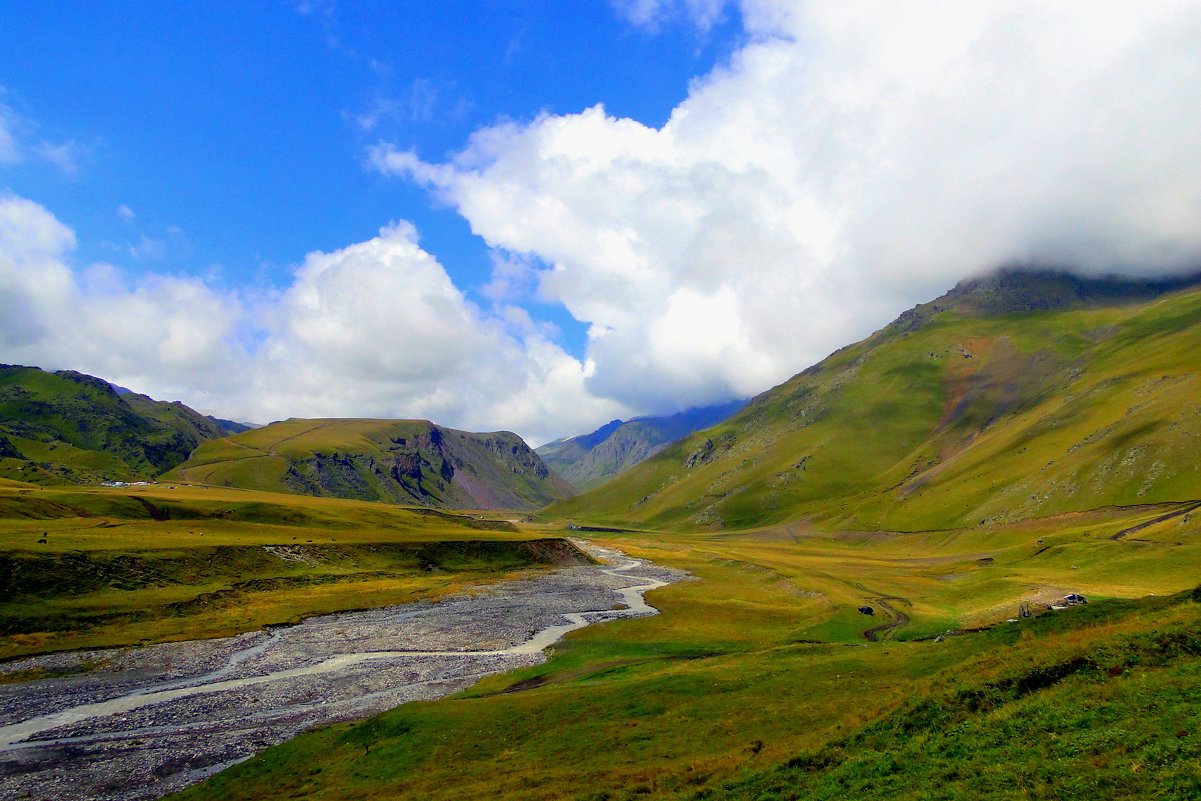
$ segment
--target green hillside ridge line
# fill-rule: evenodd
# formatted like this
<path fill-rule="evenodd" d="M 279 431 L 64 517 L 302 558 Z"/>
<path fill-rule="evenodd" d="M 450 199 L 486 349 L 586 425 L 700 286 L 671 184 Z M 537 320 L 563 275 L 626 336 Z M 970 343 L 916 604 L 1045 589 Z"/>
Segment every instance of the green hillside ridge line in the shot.
<path fill-rule="evenodd" d="M 107 480 L 146 480 L 184 461 L 199 443 L 224 436 L 229 432 L 220 421 L 207 417 L 178 402 L 161 402 L 133 392 L 119 393 L 105 380 L 73 371 L 47 372 L 35 367 L 0 365 L 0 434 L 8 445 L 0 450 L 0 477 L 39 484 L 96 483 Z"/>
<path fill-rule="evenodd" d="M 551 471 L 520 437 L 510 432 L 473 433 L 447 428 L 423 420 L 332 419 L 291 419 L 202 444 L 185 463 L 163 475 L 164 480 L 328 497 L 339 497 L 441 508 L 532 510 L 575 493 L 571 486 Z"/>
<path fill-rule="evenodd" d="M 683 439 L 605 485 L 545 510 L 545 517 L 617 525 L 746 528 L 805 518 L 823 527 L 904 531 L 997 524 L 1098 508 L 1188 501 L 1201 498 L 1201 381 L 1195 355 L 1201 351 L 1201 292 L 1192 279 L 1159 283 L 1086 280 L 1052 273 L 1004 273 L 962 285 L 936 301 L 916 307 L 888 326 L 752 400 L 743 411 L 723 423 Z"/>

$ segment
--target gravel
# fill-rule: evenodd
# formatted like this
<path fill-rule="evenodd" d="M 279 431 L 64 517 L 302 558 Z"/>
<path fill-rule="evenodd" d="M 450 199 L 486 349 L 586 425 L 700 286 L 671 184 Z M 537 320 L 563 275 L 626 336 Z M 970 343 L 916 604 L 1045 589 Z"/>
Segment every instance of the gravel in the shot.
<path fill-rule="evenodd" d="M 160 798 L 311 728 L 370 716 L 409 701 L 434 699 L 466 688 L 483 676 L 545 661 L 544 648 L 570 630 L 605 620 L 656 613 L 641 597 L 646 590 L 682 579 L 686 574 L 579 541 L 575 544 L 610 563 L 564 568 L 528 579 L 500 583 L 438 601 L 315 617 L 293 627 L 279 627 L 229 638 L 34 657 L 0 666 L 0 673 L 41 668 L 61 672 L 88 666 L 86 673 L 0 686 L 0 799 L 130 801 Z"/>

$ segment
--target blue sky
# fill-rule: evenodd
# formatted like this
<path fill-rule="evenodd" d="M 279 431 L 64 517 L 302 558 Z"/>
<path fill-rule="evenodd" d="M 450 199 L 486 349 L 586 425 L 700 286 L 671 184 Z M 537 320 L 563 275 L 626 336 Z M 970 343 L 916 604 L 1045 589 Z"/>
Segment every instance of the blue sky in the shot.
<path fill-rule="evenodd" d="M 364 168 L 366 149 L 381 140 L 412 147 L 425 158 L 439 160 L 459 149 L 474 130 L 503 118 L 530 120 L 540 113 L 573 112 L 602 101 L 615 114 L 659 126 L 686 95 L 689 81 L 726 57 L 740 36 L 736 9 L 727 10 L 721 23 L 702 30 L 684 16 L 667 17 L 653 30 L 633 26 L 603 0 L 557 3 L 533 0 L 484 0 L 333 3 L 279 2 L 156 3 L 0 3 L 0 77 L 5 103 L 50 141 L 72 143 L 72 170 L 36 162 L 4 172 L 4 186 L 51 209 L 77 233 L 81 261 L 122 261 L 129 269 L 195 273 L 229 285 L 287 285 L 291 268 L 312 250 L 330 250 L 371 237 L 383 225 L 400 217 L 416 224 L 426 249 L 437 255 L 460 288 L 476 299 L 491 270 L 487 249 L 462 218 L 417 186 Z M 582 357 L 585 327 L 554 303 L 536 304 L 535 312 L 560 328 L 559 342 Z M 121 206 L 137 215 L 127 222 L 117 215 Z"/>
<path fill-rule="evenodd" d="M 614 417 L 669 413 L 760 393 L 968 277 L 1010 262 L 1052 264 L 1091 274 L 1165 275 L 1201 267 L 1201 119 L 1201 5 L 1184 0 L 1139 3 L 1023 0 L 636 0 L 404 2 L 21 3 L 0 2 L 0 361 L 79 370 L 224 417 L 262 423 L 289 416 L 417 417 L 472 430 L 513 429 L 535 443 L 590 430 Z"/>

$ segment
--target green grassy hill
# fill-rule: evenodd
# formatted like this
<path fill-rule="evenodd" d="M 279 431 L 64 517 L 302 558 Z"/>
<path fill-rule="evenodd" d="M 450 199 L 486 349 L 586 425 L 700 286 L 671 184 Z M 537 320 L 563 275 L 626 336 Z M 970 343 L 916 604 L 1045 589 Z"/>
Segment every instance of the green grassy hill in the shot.
<path fill-rule="evenodd" d="M 540 458 L 517 435 L 507 432 L 479 434 L 444 428 L 425 421 L 349 419 L 289 420 L 203 444 L 188 461 L 162 477 L 166 480 L 331 497 L 353 498 L 444 508 L 477 509 L 532 509 L 571 495 L 574 489 L 545 466 Z"/>
<path fill-rule="evenodd" d="M 1201 440 L 1201 290 L 1173 282 L 1159 284 L 1085 280 L 1052 273 L 1005 273 L 964 284 L 932 303 L 919 306 L 864 341 L 844 349 L 758 398 L 729 421 L 686 438 L 599 489 L 549 508 L 548 517 L 617 524 L 744 528 L 803 518 L 825 528 L 905 531 L 998 524 L 1100 508 L 1201 500 L 1201 464 L 1196 457 Z"/>
<path fill-rule="evenodd" d="M 635 418 L 628 421 L 614 420 L 589 434 L 557 440 L 537 448 L 537 452 L 549 467 L 578 489 L 583 490 L 595 487 L 661 451 L 670 443 L 700 429 L 709 427 L 730 417 L 746 404 L 743 400 L 730 403 L 693 409 L 669 416 Z"/>
<path fill-rule="evenodd" d="M 47 372 L 34 367 L 0 365 L 0 477 L 45 484 L 147 479 L 184 461 L 200 442 L 227 435 L 222 423 L 178 403 L 162 402 L 134 393 L 119 394 L 107 381 L 72 371 Z"/>

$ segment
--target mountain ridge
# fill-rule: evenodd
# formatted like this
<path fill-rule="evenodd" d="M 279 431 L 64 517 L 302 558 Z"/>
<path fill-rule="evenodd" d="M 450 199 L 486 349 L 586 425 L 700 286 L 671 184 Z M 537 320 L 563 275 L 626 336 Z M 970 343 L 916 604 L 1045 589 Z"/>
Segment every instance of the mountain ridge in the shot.
<path fill-rule="evenodd" d="M 715 424 L 731 416 L 746 404 L 745 399 L 712 406 L 694 408 L 670 416 L 640 416 L 627 421 L 613 420 L 588 434 L 556 440 L 535 449 L 547 464 L 578 489 L 585 490 L 599 485 L 659 452 L 672 442 L 695 431 Z"/>
<path fill-rule="evenodd" d="M 472 433 L 444 427 L 428 421 L 344 418 L 305 419 L 291 418 L 203 444 L 187 461 L 164 475 L 165 480 L 286 492 L 294 494 L 373 500 L 438 508 L 531 510 L 574 494 L 574 488 L 550 470 L 519 436 L 511 432 Z"/>
<path fill-rule="evenodd" d="M 157 401 L 143 394 L 118 392 L 108 381 L 73 370 L 52 372 L 24 365 L 0 365 L 0 433 L 7 443 L 0 472 L 5 477 L 40 483 L 89 483 L 109 479 L 148 479 L 182 462 L 200 442 L 225 436 L 228 432 L 218 420 L 205 416 L 179 402 Z"/>
<path fill-rule="evenodd" d="M 1201 291 L 1194 276 L 1162 282 L 1130 281 L 1126 293 L 1117 279 L 1083 279 L 1045 272 L 1008 273 L 967 281 L 934 301 L 919 305 L 860 342 L 848 346 L 756 398 L 730 420 L 690 436 L 605 485 L 545 510 L 547 516 L 624 525 L 685 524 L 702 528 L 750 527 L 803 518 L 827 527 L 912 530 L 995 523 L 1102 506 L 1190 500 L 1201 483 L 1189 444 L 1201 438 L 1201 415 L 1194 414 L 1201 391 L 1193 355 L 1201 349 Z M 1030 304 L 1047 282 L 1068 289 L 1043 306 Z"/>

